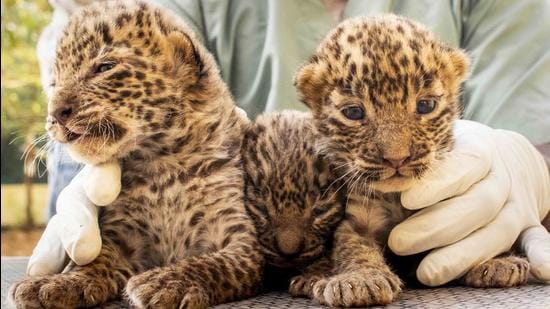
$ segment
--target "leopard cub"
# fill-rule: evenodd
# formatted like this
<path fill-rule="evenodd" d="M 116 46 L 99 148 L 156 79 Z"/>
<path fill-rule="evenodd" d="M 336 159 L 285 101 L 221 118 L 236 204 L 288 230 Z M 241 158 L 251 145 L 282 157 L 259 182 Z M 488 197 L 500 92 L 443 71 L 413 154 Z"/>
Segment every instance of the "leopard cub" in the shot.
<path fill-rule="evenodd" d="M 459 113 L 458 93 L 468 71 L 468 57 L 460 50 L 446 45 L 422 25 L 407 18 L 393 15 L 354 18 L 343 22 L 326 37 L 313 56 L 299 71 L 296 78 L 296 84 L 304 102 L 311 108 L 320 145 L 330 164 L 345 166 L 336 171 L 344 180 L 347 186 L 346 218 L 336 230 L 331 258 L 334 265 L 334 276 L 317 281 L 309 291 L 301 291 L 322 303 L 334 306 L 362 306 L 389 303 L 396 299 L 401 289 L 401 282 L 388 265 L 383 255 L 390 229 L 412 213 L 401 207 L 399 193 L 413 185 L 415 181 L 435 166 L 453 147 L 453 124 Z M 501 257 L 486 262 L 466 274 L 465 283 L 472 286 L 487 287 L 509 286 L 525 283 L 528 272 L 528 264 L 524 259 Z"/>
<path fill-rule="evenodd" d="M 95 163 L 116 159 L 122 165 L 122 188 L 119 197 L 111 204 L 101 208 L 99 218 L 103 245 L 99 257 L 90 264 L 74 267 L 66 273 L 25 279 L 11 288 L 10 297 L 18 308 L 63 308 L 92 307 L 123 297 L 139 308 L 202 308 L 254 295 L 262 278 L 263 261 L 252 222 L 243 204 L 244 184 L 240 151 L 243 134 L 247 121 L 241 117 L 218 71 L 214 60 L 187 25 L 162 8 L 140 1 L 109 1 L 93 4 L 72 16 L 58 45 L 55 67 L 55 83 L 47 121 L 49 134 L 58 141 L 69 145 L 70 153 L 84 162 Z"/>
<path fill-rule="evenodd" d="M 332 235 L 336 226 L 343 219 L 344 209 L 344 189 L 334 176 L 333 166 L 328 165 L 323 155 L 317 150 L 312 114 L 294 111 L 285 111 L 278 113 L 261 115 L 247 127 L 244 137 L 242 153 L 245 176 L 245 206 L 255 224 L 259 242 L 268 266 L 265 285 L 273 288 L 288 287 L 288 278 L 311 264 L 325 263 L 317 261 L 330 249 Z"/>

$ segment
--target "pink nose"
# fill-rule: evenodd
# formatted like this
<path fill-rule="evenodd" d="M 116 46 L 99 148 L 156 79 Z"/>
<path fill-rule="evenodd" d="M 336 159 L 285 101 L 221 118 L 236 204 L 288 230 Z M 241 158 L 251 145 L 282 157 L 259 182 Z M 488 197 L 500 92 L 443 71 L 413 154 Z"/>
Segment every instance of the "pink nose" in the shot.
<path fill-rule="evenodd" d="M 388 165 L 396 169 L 400 168 L 410 157 L 410 155 L 405 155 L 407 156 L 395 157 L 384 156 L 384 162 Z"/>

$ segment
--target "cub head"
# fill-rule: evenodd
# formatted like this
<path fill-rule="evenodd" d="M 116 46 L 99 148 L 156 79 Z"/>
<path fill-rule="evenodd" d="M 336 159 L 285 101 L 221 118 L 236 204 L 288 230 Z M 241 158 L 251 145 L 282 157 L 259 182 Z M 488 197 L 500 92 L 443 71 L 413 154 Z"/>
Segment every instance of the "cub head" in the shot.
<path fill-rule="evenodd" d="M 287 112 L 283 114 L 269 115 L 260 115 L 247 130 L 243 142 L 243 165 L 245 173 L 245 206 L 255 225 L 262 253 L 269 264 L 279 267 L 300 267 L 324 254 L 333 231 L 343 217 L 344 211 L 344 201 L 337 189 L 342 187 L 333 181 L 331 172 L 325 160 L 315 155 L 314 143 L 305 142 L 310 139 L 311 127 L 303 130 L 306 126 L 298 125 L 299 121 L 310 122 L 311 118 L 291 120 L 294 114 Z"/>
<path fill-rule="evenodd" d="M 445 45 L 423 26 L 406 18 L 393 15 L 383 15 L 376 17 L 350 19 L 342 23 L 326 37 L 308 63 L 302 66 L 297 74 L 295 82 L 304 103 L 310 107 L 314 115 L 316 127 L 321 137 L 320 144 L 333 163 L 342 167 L 341 171 L 357 175 L 370 183 L 374 189 L 385 192 L 406 190 L 453 146 L 452 126 L 459 113 L 458 98 L 462 81 L 467 77 L 468 59 L 463 52 Z"/>
<path fill-rule="evenodd" d="M 69 144 L 69 152 L 75 159 L 88 163 L 99 163 L 112 158 L 121 158 L 138 148 L 145 148 L 176 131 L 182 136 L 189 125 L 191 113 L 200 109 L 192 105 L 208 97 L 215 88 L 205 90 L 204 85 L 217 74 L 213 60 L 203 48 L 189 28 L 163 9 L 138 1 L 109 1 L 92 4 L 73 14 L 58 44 L 56 55 L 52 96 L 48 105 L 47 129 L 51 137 L 60 142 Z"/>

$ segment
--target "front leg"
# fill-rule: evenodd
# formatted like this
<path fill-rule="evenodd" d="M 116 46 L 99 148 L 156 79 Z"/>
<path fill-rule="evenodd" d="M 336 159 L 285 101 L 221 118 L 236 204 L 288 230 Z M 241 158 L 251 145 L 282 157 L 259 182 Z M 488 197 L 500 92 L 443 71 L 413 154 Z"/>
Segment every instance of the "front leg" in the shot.
<path fill-rule="evenodd" d="M 82 266 L 77 266 L 69 272 L 60 274 L 29 278 L 12 286 L 9 293 L 10 301 L 18 308 L 67 308 L 88 307 L 101 304 L 119 297 L 128 279 L 133 273 L 132 269 L 114 248 L 104 244 L 99 257 L 90 264 Z"/>
<path fill-rule="evenodd" d="M 346 218 L 340 225 L 335 232 L 333 249 L 331 257 L 334 264 L 334 276 L 319 280 L 313 287 L 313 298 L 322 304 L 339 307 L 358 307 L 391 303 L 401 291 L 402 283 L 398 276 L 393 273 L 385 262 L 382 251 L 376 243 L 375 235 L 369 227 L 369 223 L 363 220 L 367 217 L 363 214 L 365 210 L 363 205 L 348 205 Z"/>
<path fill-rule="evenodd" d="M 131 278 L 126 286 L 126 295 L 130 302 L 140 308 L 204 308 L 217 304 L 253 296 L 259 288 L 262 275 L 263 259 L 253 234 L 241 237 L 229 245 L 219 251 L 186 258 L 170 266 L 153 269 Z"/>

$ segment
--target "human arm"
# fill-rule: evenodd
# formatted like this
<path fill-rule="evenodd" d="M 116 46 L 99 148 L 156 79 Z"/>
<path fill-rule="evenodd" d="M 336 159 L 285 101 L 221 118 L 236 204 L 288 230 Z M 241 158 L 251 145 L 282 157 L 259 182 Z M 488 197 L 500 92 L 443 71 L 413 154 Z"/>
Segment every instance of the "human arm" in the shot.
<path fill-rule="evenodd" d="M 462 26 L 460 47 L 467 51 L 471 59 L 471 76 L 464 84 L 462 100 L 464 107 L 463 118 L 486 124 L 493 128 L 512 130 L 525 136 L 535 145 L 550 144 L 550 106 L 548 102 L 550 95 L 550 42 L 547 38 L 550 34 L 550 3 L 546 1 L 536 1 L 491 0 L 487 1 L 465 1 L 462 8 L 461 16 Z M 546 155 L 550 154 L 546 149 Z"/>

